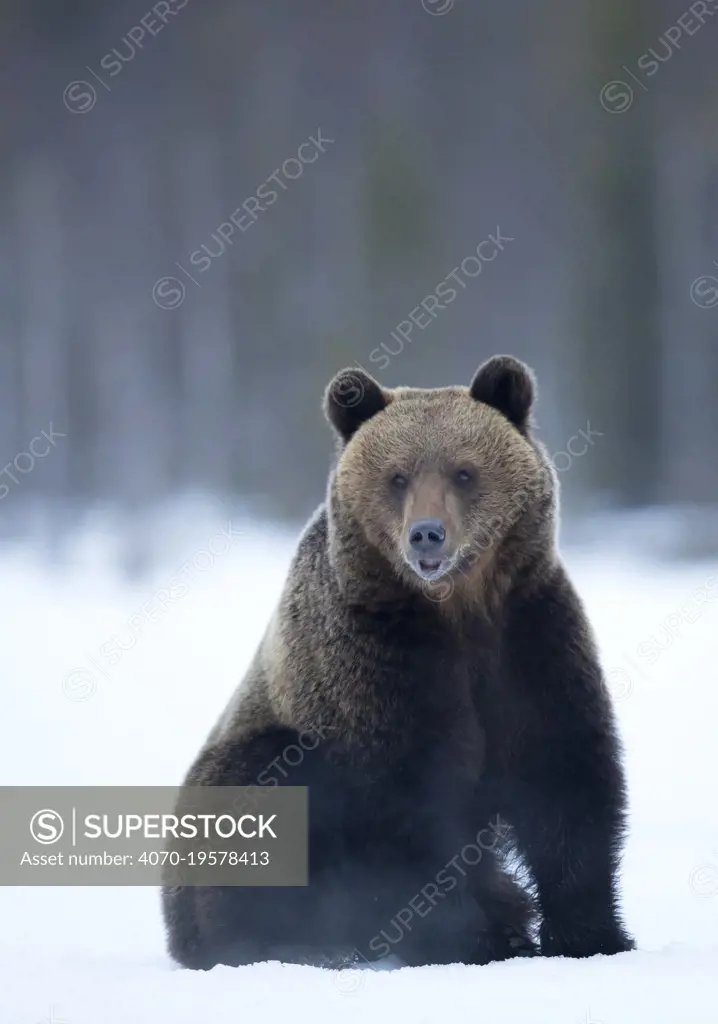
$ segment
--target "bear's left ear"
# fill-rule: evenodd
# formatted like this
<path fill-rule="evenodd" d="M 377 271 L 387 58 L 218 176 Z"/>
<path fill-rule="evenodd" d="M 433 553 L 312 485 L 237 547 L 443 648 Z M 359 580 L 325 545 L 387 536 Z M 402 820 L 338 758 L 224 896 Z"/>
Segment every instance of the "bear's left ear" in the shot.
<path fill-rule="evenodd" d="M 527 365 L 512 356 L 505 355 L 492 357 L 479 367 L 470 386 L 470 396 L 492 407 L 500 412 L 523 433 L 527 432 L 530 414 L 535 394 L 535 381 L 533 373 Z"/>
<path fill-rule="evenodd" d="M 391 399 L 390 394 L 381 387 L 376 380 L 362 369 L 347 368 L 337 373 L 326 389 L 324 400 L 324 410 L 326 417 L 344 441 L 348 441 L 360 425 L 385 408 Z"/>

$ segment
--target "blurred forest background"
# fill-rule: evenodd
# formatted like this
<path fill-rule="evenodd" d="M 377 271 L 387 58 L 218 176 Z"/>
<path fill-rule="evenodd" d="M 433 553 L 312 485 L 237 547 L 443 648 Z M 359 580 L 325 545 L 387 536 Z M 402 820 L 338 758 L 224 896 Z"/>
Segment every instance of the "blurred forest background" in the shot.
<path fill-rule="evenodd" d="M 497 351 L 526 358 L 540 377 L 540 436 L 557 452 L 582 428 L 602 435 L 562 476 L 565 506 L 575 519 L 605 510 L 677 509 L 686 542 L 718 545 L 718 1 L 516 0 L 506 3 L 471 0 L 174 0 L 152 4 L 147 0 L 0 0 L 2 186 L 0 204 L 0 526 L 5 535 L 25 531 L 38 506 L 51 510 L 51 525 L 72 525 L 83 508 L 116 507 L 133 516 L 175 494 L 194 491 L 252 503 L 269 515 L 298 521 L 321 500 L 332 441 L 320 413 L 321 392 L 334 371 L 360 363 L 387 386 L 468 383 L 479 361 Z M 455 271 L 455 299 L 430 317 L 415 308 Z M 511 240 L 476 273 L 476 248 L 498 230 Z M 34 439 L 52 427 L 61 437 L 48 446 Z M 399 350 L 411 310 L 419 321 Z"/>

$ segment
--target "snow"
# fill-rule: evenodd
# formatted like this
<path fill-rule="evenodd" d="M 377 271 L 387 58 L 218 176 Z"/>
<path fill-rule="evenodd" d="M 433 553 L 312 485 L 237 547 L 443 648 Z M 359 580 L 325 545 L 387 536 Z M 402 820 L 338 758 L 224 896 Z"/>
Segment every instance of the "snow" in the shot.
<path fill-rule="evenodd" d="M 631 801 L 631 826 L 623 873 L 624 911 L 640 949 L 620 956 L 582 961 L 538 959 L 490 965 L 336 972 L 274 963 L 200 973 L 178 970 L 165 955 L 157 892 L 150 888 L 0 888 L 0 1024 L 217 1024 L 228 1021 L 394 1022 L 408 1017 L 416 1024 L 464 1019 L 512 1024 L 674 1024 L 679 1017 L 700 1024 L 718 1020 L 718 757 L 715 740 L 718 694 L 714 637 L 718 626 L 718 570 L 708 564 L 661 566 L 614 553 L 571 551 L 565 556 L 590 610 L 619 712 L 626 751 Z M 4 784 L 177 784 L 248 662 L 279 592 L 295 538 L 227 521 L 198 525 L 145 577 L 129 582 L 114 571 L 101 530 L 50 563 L 28 545 L 0 548 L 0 600 L 3 610 L 4 699 L 0 728 L 0 781 Z"/>

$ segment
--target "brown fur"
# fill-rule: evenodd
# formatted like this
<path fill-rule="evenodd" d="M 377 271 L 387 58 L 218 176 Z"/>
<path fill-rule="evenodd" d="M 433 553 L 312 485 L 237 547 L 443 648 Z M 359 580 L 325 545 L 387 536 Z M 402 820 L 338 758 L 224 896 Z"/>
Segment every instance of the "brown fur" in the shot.
<path fill-rule="evenodd" d="M 623 825 L 623 778 L 613 716 L 586 617 L 556 552 L 556 479 L 544 449 L 531 436 L 530 416 L 535 390 L 532 373 L 512 357 L 496 357 L 479 369 L 470 387 L 386 390 L 362 371 L 342 371 L 328 387 L 324 406 L 340 444 L 326 499 L 302 535 L 279 604 L 246 677 L 188 774 L 187 784 L 306 784 L 310 790 L 310 887 L 296 890 L 165 890 L 163 898 L 171 955 L 189 967 L 244 963 L 301 948 L 355 949 L 368 958 L 384 955 L 376 934 L 497 811 L 508 821 L 537 887 L 538 907 L 506 875 L 490 850 L 466 876 L 458 893 L 417 924 L 396 952 L 409 963 L 485 962 L 531 951 L 533 909 L 541 910 L 541 951 L 578 956 L 632 948 L 618 919 L 615 879 Z M 427 584 L 407 562 L 408 530 L 417 517 L 443 520 L 451 562 L 443 578 Z M 318 739 L 298 767 L 275 773 L 284 749 L 305 734 Z M 455 474 L 460 468 L 473 474 L 469 485 Z"/>
<path fill-rule="evenodd" d="M 453 574 L 451 596 L 436 605 L 446 614 L 457 615 L 461 605 L 482 603 L 487 609 L 498 606 L 512 581 L 537 555 L 549 565 L 555 554 L 556 481 L 552 466 L 542 446 L 516 430 L 507 430 L 505 417 L 495 409 L 472 398 L 469 388 L 449 387 L 429 390 L 404 388 L 384 392 L 387 408 L 362 424 L 339 455 L 332 489 L 341 511 L 343 531 L 363 530 L 366 541 L 392 566 L 401 584 L 433 591 L 407 567 L 404 556 L 406 530 L 411 519 L 436 515 L 447 524 L 460 571 Z M 451 485 L 451 470 L 464 467 L 476 472 L 476 486 L 466 493 Z M 393 472 L 408 474 L 411 484 L 403 502 L 389 495 L 388 479 Z M 358 576 L 356 587 L 365 586 L 363 559 L 347 558 L 347 577 Z"/>

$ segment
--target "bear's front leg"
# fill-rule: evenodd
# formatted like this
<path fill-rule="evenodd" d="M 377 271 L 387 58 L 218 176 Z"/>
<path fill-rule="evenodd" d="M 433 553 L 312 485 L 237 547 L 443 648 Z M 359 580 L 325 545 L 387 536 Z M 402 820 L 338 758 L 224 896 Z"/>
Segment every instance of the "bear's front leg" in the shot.
<path fill-rule="evenodd" d="M 544 955 L 585 956 L 617 953 L 635 948 L 619 918 L 617 886 L 618 865 L 624 833 L 625 783 L 613 712 L 583 609 L 561 566 L 557 566 L 531 594 L 515 598 L 510 607 L 502 649 L 503 676 L 509 704 L 503 743 L 501 777 L 504 811 L 515 828 L 515 837 L 536 882 L 542 916 L 541 950 Z"/>
<path fill-rule="evenodd" d="M 616 856 L 621 830 L 621 821 L 611 816 L 595 817 L 595 808 L 553 788 L 549 795 L 541 795 L 534 786 L 526 791 L 526 800 L 515 805 L 516 832 L 519 846 L 536 881 L 541 912 L 540 945 L 542 955 L 584 957 L 600 954 L 609 955 L 633 949 L 634 945 L 620 921 L 616 888 Z"/>

